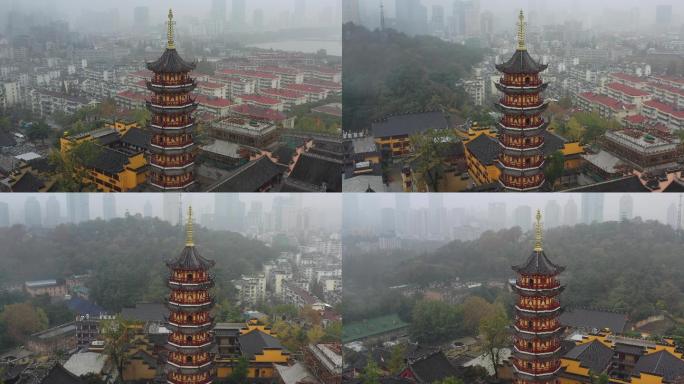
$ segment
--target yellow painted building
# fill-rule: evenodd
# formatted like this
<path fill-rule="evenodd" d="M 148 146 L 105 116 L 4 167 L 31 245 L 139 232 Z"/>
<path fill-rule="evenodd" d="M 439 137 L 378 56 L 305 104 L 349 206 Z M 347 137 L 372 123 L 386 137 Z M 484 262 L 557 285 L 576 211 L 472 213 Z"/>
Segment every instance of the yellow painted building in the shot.
<path fill-rule="evenodd" d="M 500 174 L 500 170 L 496 165 L 500 150 L 495 131 L 485 128 L 483 129 L 470 129 L 466 135 L 461 134 L 464 140 L 465 154 L 469 173 L 476 185 L 484 185 L 497 182 Z M 545 137 L 546 143 L 546 156 L 553 154 L 556 150 L 560 150 L 564 156 L 564 166 L 566 172 L 578 171 L 582 164 L 582 159 L 581 155 L 585 152 L 579 142 L 567 142 L 562 138 L 551 132 L 547 132 Z"/>
<path fill-rule="evenodd" d="M 148 164 L 146 150 L 149 140 L 149 135 L 138 127 L 138 123 L 125 121 L 116 121 L 106 125 L 104 128 L 76 135 L 70 135 L 66 132 L 64 137 L 60 138 L 60 151 L 63 157 L 76 146 L 85 142 L 95 142 L 101 150 L 96 158 L 90 160 L 86 166 L 88 171 L 84 182 L 94 184 L 100 192 L 128 192 L 147 182 Z"/>
<path fill-rule="evenodd" d="M 682 353 L 678 352 L 672 340 L 667 340 L 663 343 L 657 343 L 645 340 L 626 338 L 605 333 L 596 335 L 590 335 L 577 342 L 574 348 L 565 353 L 561 361 L 562 370 L 559 374 L 559 384 L 567 384 L 592 383 L 592 378 L 604 373 L 608 375 L 611 383 L 622 384 L 665 384 L 674 383 L 680 376 L 684 375 L 684 360 Z"/>

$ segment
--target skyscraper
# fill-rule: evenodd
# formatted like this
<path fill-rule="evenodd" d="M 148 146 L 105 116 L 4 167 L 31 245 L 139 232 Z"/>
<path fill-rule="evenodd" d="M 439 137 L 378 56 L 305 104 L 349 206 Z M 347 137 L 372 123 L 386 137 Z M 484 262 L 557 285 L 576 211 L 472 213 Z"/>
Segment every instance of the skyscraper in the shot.
<path fill-rule="evenodd" d="M 532 220 L 532 211 L 531 207 L 526 205 L 522 205 L 515 208 L 513 215 L 513 219 L 514 225 L 519 227 L 525 232 L 531 230 Z"/>
<path fill-rule="evenodd" d="M 427 33 L 427 8 L 421 4 L 420 0 L 395 0 L 395 8 L 397 29 L 410 35 L 417 35 Z"/>
<path fill-rule="evenodd" d="M 246 5 L 245 0 L 232 0 L 231 21 L 231 28 L 235 29 L 239 29 L 243 28 L 246 22 Z"/>
<path fill-rule="evenodd" d="M 163 213 L 163 219 L 173 225 L 179 224 L 180 211 L 181 207 L 181 195 L 178 193 L 165 193 L 162 195 Z"/>
<path fill-rule="evenodd" d="M 27 198 L 25 202 L 24 209 L 25 218 L 24 222 L 27 227 L 36 228 L 42 227 L 42 217 L 41 206 L 36 197 L 31 196 Z"/>
<path fill-rule="evenodd" d="M 551 200 L 547 202 L 547 203 L 544 209 L 544 216 L 545 218 L 544 223 L 546 228 L 554 228 L 560 226 L 561 222 L 561 209 L 559 204 L 555 200 Z"/>
<path fill-rule="evenodd" d="M 149 8 L 146 6 L 139 6 L 134 8 L 133 24 L 133 30 L 139 33 L 148 31 L 149 25 Z"/>
<path fill-rule="evenodd" d="M 153 208 L 151 202 L 148 200 L 146 200 L 146 201 L 143 208 L 143 216 L 147 218 L 149 218 L 153 217 Z"/>
<path fill-rule="evenodd" d="M 307 19 L 307 15 L 306 0 L 294 0 L 294 10 L 293 21 L 296 25 L 296 26 L 300 27 L 306 24 Z"/>
<path fill-rule="evenodd" d="M 239 199 L 239 194 L 231 193 L 224 193 L 220 194 L 216 193 L 214 197 L 215 201 L 215 228 L 222 230 L 227 230 L 237 232 L 244 230 L 245 204 Z M 274 200 L 274 210 L 276 203 Z"/>
<path fill-rule="evenodd" d="M 429 209 L 428 218 L 428 230 L 430 238 L 438 239 L 442 239 L 444 234 L 445 225 L 444 220 L 446 216 L 444 211 L 443 195 L 439 193 L 431 193 L 428 198 L 428 211 Z"/>
<path fill-rule="evenodd" d="M 354 232 L 358 230 L 359 220 L 359 204 L 357 194 L 351 193 L 345 193 L 342 198 L 343 202 L 342 219 L 342 228 L 344 234 L 349 234 Z"/>
<path fill-rule="evenodd" d="M 254 28 L 258 30 L 261 30 L 264 26 L 264 14 L 263 9 L 255 9 L 253 13 L 253 19 L 252 23 Z"/>
<path fill-rule="evenodd" d="M 628 221 L 633 219 L 633 200 L 630 194 L 625 194 L 620 197 L 619 203 L 619 221 Z"/>
<path fill-rule="evenodd" d="M 596 222 L 603 222 L 604 196 L 600 193 L 582 193 L 581 219 L 582 223 L 589 224 Z"/>
<path fill-rule="evenodd" d="M 9 227 L 10 222 L 9 211 L 9 207 L 8 203 L 0 202 L 0 227 Z"/>
<path fill-rule="evenodd" d="M 115 194 L 111 193 L 107 193 L 102 195 L 102 200 L 103 218 L 105 221 L 109 221 L 117 216 L 116 209 L 116 201 Z"/>
<path fill-rule="evenodd" d="M 433 5 L 432 8 L 431 20 L 430 24 L 431 28 L 431 32 L 435 33 L 436 32 L 440 32 L 444 30 L 445 22 L 445 13 L 443 5 Z"/>
<path fill-rule="evenodd" d="M 45 226 L 49 228 L 53 228 L 60 224 L 61 220 L 61 210 L 59 202 L 55 196 L 51 194 L 46 203 Z"/>
<path fill-rule="evenodd" d="M 669 26 L 672 22 L 672 4 L 662 4 L 656 6 L 656 24 L 661 27 L 664 26 Z"/>
<path fill-rule="evenodd" d="M 343 23 L 353 23 L 357 25 L 361 23 L 360 11 L 359 6 L 359 0 L 342 0 L 342 15 Z"/>
<path fill-rule="evenodd" d="M 564 207 L 563 218 L 563 224 L 567 226 L 575 226 L 577 223 L 577 215 L 578 211 L 574 199 L 570 198 L 566 203 Z"/>
<path fill-rule="evenodd" d="M 90 215 L 89 194 L 85 193 L 66 193 L 67 203 L 67 218 L 69 223 L 76 224 L 90 220 Z"/>
<path fill-rule="evenodd" d="M 398 236 L 405 236 L 409 234 L 409 227 L 410 213 L 411 205 L 410 194 L 394 194 L 395 204 L 395 226 L 396 232 Z"/>
<path fill-rule="evenodd" d="M 490 202 L 488 205 L 488 223 L 489 227 L 493 230 L 497 230 L 505 228 L 507 223 L 506 216 L 507 215 L 506 204 L 505 202 Z"/>
<path fill-rule="evenodd" d="M 219 34 L 223 32 L 225 27 L 226 19 L 226 0 L 212 0 L 211 13 L 211 18 L 212 26 L 214 34 Z"/>

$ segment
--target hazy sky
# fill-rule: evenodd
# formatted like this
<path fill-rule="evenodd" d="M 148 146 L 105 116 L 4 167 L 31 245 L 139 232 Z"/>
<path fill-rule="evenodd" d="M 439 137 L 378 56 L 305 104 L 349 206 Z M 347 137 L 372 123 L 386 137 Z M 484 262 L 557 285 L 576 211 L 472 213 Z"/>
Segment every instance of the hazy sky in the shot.
<path fill-rule="evenodd" d="M 117 213 L 121 216 L 128 212 L 132 214 L 143 213 L 143 208 L 148 200 L 152 204 L 154 215 L 162 216 L 162 209 L 163 195 L 159 193 L 115 193 Z M 302 199 L 303 208 L 312 208 L 316 214 L 321 214 L 323 218 L 327 218 L 328 223 L 341 220 L 341 194 L 306 194 Z M 55 195 L 60 203 L 62 216 L 66 216 L 66 198 L 64 193 L 42 194 L 6 193 L 0 195 L 0 202 L 7 202 L 10 207 L 10 220 L 13 222 L 18 220 L 23 222 L 24 203 L 28 197 L 36 197 L 41 204 L 44 216 L 45 212 L 45 203 L 50 195 Z M 200 214 L 213 213 L 215 193 L 191 193 L 182 195 L 183 206 L 187 207 L 191 203 L 194 210 Z M 275 197 L 282 196 L 288 197 L 290 194 L 276 194 L 240 193 L 240 200 L 246 203 L 247 210 L 252 201 L 262 201 L 264 210 L 268 212 Z M 91 218 L 102 217 L 102 194 L 90 194 L 90 202 Z"/>
<path fill-rule="evenodd" d="M 132 20 L 134 8 L 138 6 L 149 6 L 151 23 L 165 22 L 169 7 L 173 9 L 178 18 L 191 16 L 200 19 L 205 19 L 210 17 L 212 0 L 119 0 L 115 1 L 109 0 L 0 0 L 0 15 L 9 10 L 14 9 L 26 11 L 37 10 L 57 15 L 58 18 L 66 19 L 71 22 L 78 20 L 84 10 L 106 11 L 112 9 L 118 9 L 121 20 L 126 21 Z M 252 14 L 255 9 L 263 9 L 266 21 L 277 16 L 284 11 L 294 11 L 295 0 L 245 0 L 247 18 L 251 21 Z M 332 7 L 333 11 L 339 8 L 340 0 L 306 0 L 306 13 L 309 18 L 317 18 L 322 10 Z M 230 19 L 232 0 L 226 0 L 226 17 Z"/>
<path fill-rule="evenodd" d="M 574 199 L 578 209 L 578 215 L 581 210 L 581 193 L 533 193 L 529 194 L 513 193 L 454 193 L 450 194 L 442 194 L 445 208 L 463 207 L 474 212 L 480 211 L 486 214 L 489 202 L 505 202 L 507 206 L 507 215 L 510 217 L 514 207 L 520 205 L 528 205 L 534 209 L 543 209 L 549 200 L 555 200 L 562 208 L 569 199 Z M 673 203 L 677 204 L 679 200 L 679 194 L 645 193 L 631 194 L 634 202 L 634 217 L 640 216 L 645 220 L 656 219 L 662 222 L 666 220 L 668 207 Z M 621 193 L 604 194 L 604 220 L 618 220 L 618 205 Z M 395 200 L 393 194 L 376 194 L 372 195 L 359 195 L 359 199 L 372 199 L 373 203 L 364 206 L 395 207 Z M 411 208 L 420 208 L 428 206 L 428 194 L 412 194 L 410 198 Z M 359 201 L 359 206 L 365 205 Z"/>

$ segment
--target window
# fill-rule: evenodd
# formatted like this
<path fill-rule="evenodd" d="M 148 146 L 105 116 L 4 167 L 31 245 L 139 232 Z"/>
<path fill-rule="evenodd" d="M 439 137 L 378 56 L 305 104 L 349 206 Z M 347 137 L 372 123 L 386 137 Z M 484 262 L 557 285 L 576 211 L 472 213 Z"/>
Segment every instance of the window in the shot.
<path fill-rule="evenodd" d="M 193 274 L 187 274 L 187 279 L 188 281 L 192 281 L 193 279 Z"/>
<path fill-rule="evenodd" d="M 525 77 L 525 85 L 529 85 L 531 80 L 529 76 L 527 77 Z"/>
<path fill-rule="evenodd" d="M 187 336 L 186 339 L 187 342 L 191 342 L 193 341 L 192 336 Z"/>

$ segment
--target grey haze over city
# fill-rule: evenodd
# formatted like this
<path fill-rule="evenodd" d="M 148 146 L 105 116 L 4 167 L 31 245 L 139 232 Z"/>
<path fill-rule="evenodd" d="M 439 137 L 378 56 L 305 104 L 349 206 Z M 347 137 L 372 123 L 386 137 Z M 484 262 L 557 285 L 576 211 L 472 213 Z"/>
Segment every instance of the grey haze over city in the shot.
<path fill-rule="evenodd" d="M 20 224 L 31 226 L 35 226 L 36 217 L 40 217 L 40 227 L 48 227 L 67 222 L 124 217 L 128 214 L 155 217 L 177 223 L 180 211 L 185 212 L 188 206 L 192 206 L 195 216 L 200 224 L 216 228 L 231 226 L 216 222 L 215 217 L 219 215 L 239 227 L 242 220 L 251 214 L 266 215 L 278 210 L 284 216 L 288 215 L 305 217 L 310 229 L 324 229 L 334 232 L 339 230 L 341 222 L 341 196 L 332 194 L 310 194 L 306 196 L 299 194 L 260 194 L 256 193 L 234 194 L 201 193 L 177 194 L 146 193 L 126 194 L 84 194 L 70 193 L 30 194 L 17 193 L 0 195 L 0 226 Z M 296 223 L 298 220 L 283 220 L 284 223 Z M 76 204 L 78 208 L 69 208 Z M 69 210 L 76 210 L 75 214 Z M 69 216 L 81 216 L 76 218 Z"/>

